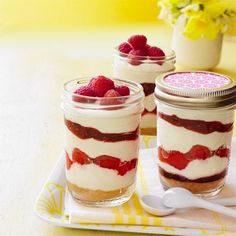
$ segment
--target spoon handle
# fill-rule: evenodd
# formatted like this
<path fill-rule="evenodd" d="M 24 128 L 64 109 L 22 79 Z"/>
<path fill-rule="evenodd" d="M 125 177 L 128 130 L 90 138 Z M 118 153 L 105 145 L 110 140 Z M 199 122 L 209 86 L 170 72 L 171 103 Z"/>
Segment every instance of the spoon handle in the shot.
<path fill-rule="evenodd" d="M 236 206 L 236 197 L 231 197 L 227 198 L 215 199 L 210 200 L 210 202 L 222 205 L 223 206 Z"/>
<path fill-rule="evenodd" d="M 198 198 L 194 199 L 196 200 L 195 202 L 198 206 L 199 207 L 211 210 L 215 212 L 216 212 L 233 217 L 235 217 L 236 219 L 236 210 L 231 209 L 214 203 Z"/>

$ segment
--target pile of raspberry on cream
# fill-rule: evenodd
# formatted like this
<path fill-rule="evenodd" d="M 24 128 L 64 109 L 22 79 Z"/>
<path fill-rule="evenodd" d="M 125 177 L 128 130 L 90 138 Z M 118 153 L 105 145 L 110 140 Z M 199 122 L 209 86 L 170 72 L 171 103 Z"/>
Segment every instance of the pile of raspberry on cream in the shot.
<path fill-rule="evenodd" d="M 117 48 L 118 50 L 121 54 L 121 56 L 126 56 L 130 59 L 129 62 L 132 65 L 138 65 L 142 64 L 142 60 L 148 59 L 151 60 L 155 60 L 162 59 L 162 61 L 165 57 L 165 52 L 160 48 L 156 46 L 152 46 L 148 44 L 147 45 L 147 40 L 146 36 L 142 35 L 132 35 L 127 41 L 120 44 Z M 163 62 L 158 60 L 158 64 L 162 64 Z"/>
<path fill-rule="evenodd" d="M 124 85 L 117 86 L 119 85 L 115 85 L 114 81 L 102 75 L 98 75 L 100 76 L 94 77 L 92 78 L 87 85 L 80 86 L 79 88 L 74 91 L 74 94 L 79 95 L 93 97 L 101 97 L 107 98 L 129 96 L 130 94 L 130 88 Z M 107 105 L 118 104 L 125 102 L 121 99 L 111 99 L 113 100 L 101 101 L 102 106 L 103 105 Z M 80 99 L 78 98 L 74 98 L 75 101 L 80 101 Z"/>

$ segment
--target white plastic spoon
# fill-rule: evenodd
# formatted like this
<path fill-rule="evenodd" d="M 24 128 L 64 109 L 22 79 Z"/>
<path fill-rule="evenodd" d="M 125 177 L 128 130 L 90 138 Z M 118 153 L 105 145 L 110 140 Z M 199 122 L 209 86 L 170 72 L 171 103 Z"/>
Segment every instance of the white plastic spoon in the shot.
<path fill-rule="evenodd" d="M 204 200 L 194 195 L 189 191 L 185 189 L 181 188 L 173 188 L 168 190 L 167 190 L 163 196 L 163 204 L 166 206 L 176 208 L 181 208 L 196 207 L 203 208 L 226 215 L 236 218 L 236 210 L 230 209 L 212 202 Z"/>
<path fill-rule="evenodd" d="M 148 212 L 154 215 L 161 216 L 166 216 L 172 214 L 176 211 L 176 208 L 172 207 L 168 207 L 163 204 L 163 197 L 154 195 L 145 195 L 140 198 L 140 202 L 143 208 Z M 236 197 L 232 197 L 230 198 L 226 198 L 216 199 L 210 200 L 211 202 L 219 204 L 225 206 L 235 206 L 236 204 Z M 173 188 L 169 190 L 179 189 L 183 189 L 181 188 Z M 179 193 L 178 191 L 177 195 Z"/>
<path fill-rule="evenodd" d="M 140 203 L 144 209 L 146 211 L 151 214 L 158 216 L 166 216 L 172 214 L 176 211 L 176 209 L 171 207 L 170 208 L 166 206 L 162 203 L 163 201 L 163 200 L 161 196 L 151 195 L 145 195 L 140 198 Z"/>

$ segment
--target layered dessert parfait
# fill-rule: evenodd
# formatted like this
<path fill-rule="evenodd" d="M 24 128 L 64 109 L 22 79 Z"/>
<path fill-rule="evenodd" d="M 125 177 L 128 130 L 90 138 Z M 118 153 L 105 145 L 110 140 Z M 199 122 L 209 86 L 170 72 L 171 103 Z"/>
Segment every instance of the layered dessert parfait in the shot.
<path fill-rule="evenodd" d="M 140 83 L 142 86 L 145 94 L 144 105 L 145 108 L 142 114 L 141 127 L 141 133 L 148 135 L 156 135 L 156 106 L 154 101 L 154 97 L 155 81 L 156 77 L 162 73 L 175 70 L 175 54 L 172 50 L 155 46 L 152 46 L 147 43 L 147 38 L 143 35 L 135 35 L 130 37 L 127 41 L 122 43 L 116 47 L 114 55 L 114 59 L 113 70 L 114 76 L 118 78 L 122 78 L 134 81 Z"/>
<path fill-rule="evenodd" d="M 161 181 L 165 189 L 172 187 L 182 187 L 188 189 L 194 193 L 204 196 L 212 196 L 218 193 L 223 187 L 227 173 L 229 161 L 233 128 L 234 114 L 233 106 L 235 105 L 236 91 L 236 87 L 233 81 L 224 76 L 208 72 L 180 72 L 170 74 L 158 79 L 156 92 L 158 113 L 157 122 L 158 128 L 158 133 L 157 137 L 158 143 L 159 172 Z"/>
<path fill-rule="evenodd" d="M 113 206 L 121 204 L 129 199 L 133 192 L 136 176 L 139 148 L 139 128 L 143 107 L 142 103 L 143 97 L 142 87 L 136 83 L 119 80 L 112 80 L 103 76 L 98 76 L 89 80 L 88 78 L 71 81 L 66 84 L 62 105 L 64 113 L 66 136 L 65 148 L 66 164 L 66 177 L 68 188 L 74 198 L 81 203 L 92 206 Z"/>

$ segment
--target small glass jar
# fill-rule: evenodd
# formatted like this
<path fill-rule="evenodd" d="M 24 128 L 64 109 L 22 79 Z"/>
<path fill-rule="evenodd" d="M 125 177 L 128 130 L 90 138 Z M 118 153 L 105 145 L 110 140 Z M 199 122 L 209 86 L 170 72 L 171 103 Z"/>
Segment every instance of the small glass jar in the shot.
<path fill-rule="evenodd" d="M 89 83 L 89 78 L 81 78 L 67 82 L 64 86 L 64 92 L 62 98 L 62 108 L 64 112 L 65 130 L 65 147 L 66 169 L 66 179 L 68 188 L 74 199 L 82 204 L 90 206 L 114 206 L 119 205 L 129 200 L 134 190 L 139 150 L 139 131 L 141 116 L 143 109 L 142 101 L 144 96 L 142 87 L 136 82 L 114 79 L 115 85 L 124 85 L 129 87 L 130 91 L 130 95 L 121 97 L 91 97 L 74 94 L 74 91 L 79 87 Z"/>
<path fill-rule="evenodd" d="M 116 49 L 115 49 L 113 65 L 113 73 L 116 78 L 120 78 L 130 80 L 137 82 L 141 84 L 143 88 L 145 96 L 144 101 L 144 110 L 142 114 L 141 125 L 141 134 L 146 135 L 156 135 L 156 108 L 154 94 L 155 84 L 155 80 L 157 76 L 163 73 L 174 71 L 175 67 L 175 52 L 169 49 L 162 48 L 165 54 L 165 57 L 152 57 L 152 61 L 147 57 L 135 56 L 135 59 L 130 59 L 128 55 L 120 52 Z"/>
<path fill-rule="evenodd" d="M 224 184 L 227 173 L 230 155 L 232 134 L 233 132 L 234 112 L 236 101 L 236 83 L 228 77 L 218 74 L 210 72 L 202 72 L 182 72 L 170 73 L 160 77 L 156 81 L 155 95 L 158 112 L 157 121 L 158 129 L 157 140 L 159 173 L 164 189 L 172 187 L 183 187 L 203 197 L 212 197 L 220 192 Z"/>

